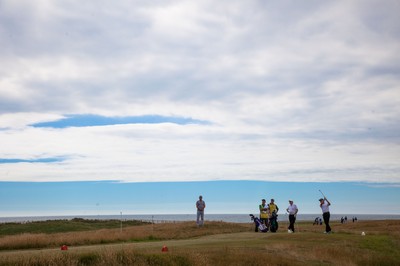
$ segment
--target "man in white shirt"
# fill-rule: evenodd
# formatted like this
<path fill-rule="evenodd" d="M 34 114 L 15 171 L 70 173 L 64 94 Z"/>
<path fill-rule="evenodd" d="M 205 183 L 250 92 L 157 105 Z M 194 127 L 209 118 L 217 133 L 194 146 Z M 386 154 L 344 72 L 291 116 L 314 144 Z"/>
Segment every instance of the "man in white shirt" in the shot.
<path fill-rule="evenodd" d="M 296 205 L 297 204 L 293 204 L 293 200 L 289 200 L 289 205 L 287 209 L 286 210 L 289 214 L 289 220 L 290 224 L 288 228 L 288 233 L 294 233 L 295 231 L 294 225 L 296 218 L 297 212 L 298 214 L 298 209 Z"/>
<path fill-rule="evenodd" d="M 329 207 L 331 204 L 327 199 L 326 197 L 319 199 L 320 203 L 320 206 L 322 210 L 323 214 L 323 219 L 326 226 L 326 229 L 324 233 L 328 233 L 328 235 L 331 231 L 331 228 L 329 224 L 330 216 Z"/>

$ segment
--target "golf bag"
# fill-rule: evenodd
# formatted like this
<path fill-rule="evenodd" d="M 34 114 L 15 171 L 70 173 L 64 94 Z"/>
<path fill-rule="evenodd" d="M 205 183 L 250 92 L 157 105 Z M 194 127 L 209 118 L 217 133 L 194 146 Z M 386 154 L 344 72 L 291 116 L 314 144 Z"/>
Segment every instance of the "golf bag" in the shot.
<path fill-rule="evenodd" d="M 277 219 L 278 216 L 276 212 L 274 211 L 272 214 L 270 219 L 269 220 L 269 228 L 271 232 L 276 232 L 278 229 L 279 225 Z"/>
<path fill-rule="evenodd" d="M 320 217 L 316 217 L 314 221 L 313 225 L 322 225 L 322 219 Z"/>
<path fill-rule="evenodd" d="M 259 231 L 264 233 L 267 232 L 268 232 L 268 227 L 263 224 L 259 218 L 254 216 L 253 214 L 250 214 L 251 219 L 255 224 Z"/>

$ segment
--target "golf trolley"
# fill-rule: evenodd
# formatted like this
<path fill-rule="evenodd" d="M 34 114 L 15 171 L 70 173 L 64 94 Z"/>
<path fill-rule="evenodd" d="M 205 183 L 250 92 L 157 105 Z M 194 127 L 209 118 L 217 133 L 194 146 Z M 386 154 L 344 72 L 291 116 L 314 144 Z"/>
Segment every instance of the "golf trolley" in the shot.
<path fill-rule="evenodd" d="M 276 232 L 278 229 L 279 225 L 277 220 L 278 214 L 274 211 L 273 213 L 272 211 L 271 218 L 269 220 L 269 228 L 271 232 Z"/>
<path fill-rule="evenodd" d="M 273 212 L 270 219 L 269 218 L 268 226 L 262 223 L 260 219 L 252 214 L 249 215 L 251 219 L 254 223 L 256 227 L 257 227 L 259 231 L 264 233 L 269 231 L 274 233 L 278 230 L 279 226 L 277 219 L 278 215 L 277 216 L 276 212 Z"/>
<path fill-rule="evenodd" d="M 251 219 L 254 223 L 256 227 L 259 231 L 264 233 L 267 232 L 268 232 L 268 227 L 264 224 L 263 224 L 259 218 L 254 216 L 253 214 L 249 214 L 249 215 Z"/>

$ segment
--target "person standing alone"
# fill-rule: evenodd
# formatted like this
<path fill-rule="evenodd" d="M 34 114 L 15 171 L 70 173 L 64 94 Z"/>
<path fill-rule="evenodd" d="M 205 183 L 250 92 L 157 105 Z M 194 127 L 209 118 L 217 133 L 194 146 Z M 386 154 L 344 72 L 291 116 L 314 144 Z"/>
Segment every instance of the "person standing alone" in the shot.
<path fill-rule="evenodd" d="M 204 210 L 206 206 L 205 201 L 203 201 L 203 198 L 200 194 L 199 199 L 196 203 L 197 213 L 197 224 L 198 226 L 202 226 L 204 223 Z"/>
<path fill-rule="evenodd" d="M 289 214 L 289 220 L 290 224 L 288 228 L 288 233 L 294 233 L 295 231 L 294 225 L 296 218 L 296 214 L 297 216 L 298 209 L 295 203 L 294 205 L 292 200 L 289 200 L 289 205 L 287 209 L 286 210 Z"/>
<path fill-rule="evenodd" d="M 325 233 L 329 234 L 331 232 L 331 228 L 329 224 L 330 218 L 330 214 L 329 207 L 331 204 L 327 199 L 326 197 L 319 199 L 320 203 L 320 206 L 322 210 L 323 214 L 323 218 L 326 228 Z"/>

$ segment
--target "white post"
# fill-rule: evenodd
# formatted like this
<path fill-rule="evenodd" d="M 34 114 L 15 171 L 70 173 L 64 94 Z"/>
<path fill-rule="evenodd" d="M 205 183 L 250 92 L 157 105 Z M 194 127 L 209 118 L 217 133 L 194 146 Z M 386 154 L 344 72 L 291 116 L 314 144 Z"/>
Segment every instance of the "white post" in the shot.
<path fill-rule="evenodd" d="M 120 231 L 122 234 L 122 212 L 120 212 L 121 216 L 120 225 Z"/>
<path fill-rule="evenodd" d="M 152 234 L 154 234 L 154 215 L 152 215 Z"/>

